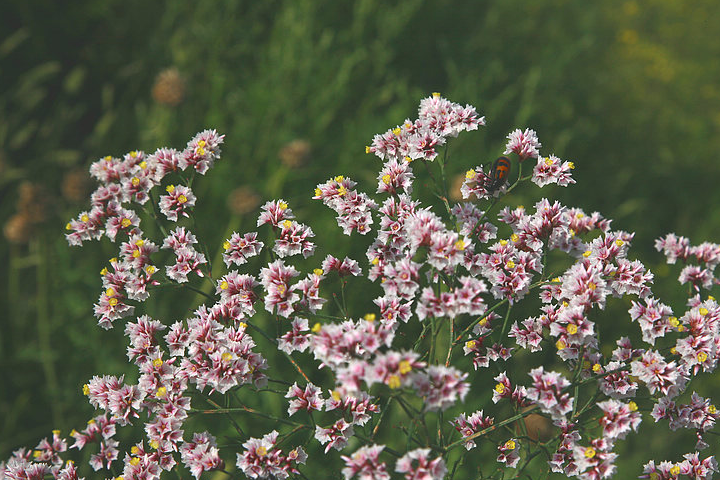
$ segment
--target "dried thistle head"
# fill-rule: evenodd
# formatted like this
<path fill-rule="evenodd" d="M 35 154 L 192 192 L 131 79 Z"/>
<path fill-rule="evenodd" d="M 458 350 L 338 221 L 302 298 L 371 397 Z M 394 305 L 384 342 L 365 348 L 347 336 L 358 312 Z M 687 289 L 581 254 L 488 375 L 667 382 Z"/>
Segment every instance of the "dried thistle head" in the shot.
<path fill-rule="evenodd" d="M 92 183 L 89 175 L 86 169 L 75 169 L 64 173 L 63 180 L 61 186 L 62 196 L 68 201 L 74 203 L 80 203 L 86 200 L 90 192 Z"/>
<path fill-rule="evenodd" d="M 240 186 L 232 191 L 229 195 L 227 201 L 228 208 L 233 214 L 242 215 L 252 212 L 254 210 L 260 205 L 261 199 L 260 195 L 252 188 L 248 186 Z"/>
<path fill-rule="evenodd" d="M 300 168 L 306 164 L 311 154 L 311 145 L 307 140 L 299 139 L 295 139 L 282 147 L 278 154 L 282 164 L 290 168 Z"/>
<path fill-rule="evenodd" d="M 28 219 L 28 216 L 23 213 L 17 213 L 6 221 L 3 227 L 3 233 L 6 239 L 10 242 L 19 244 L 26 243 L 30 240 L 33 230 L 31 223 Z"/>
<path fill-rule="evenodd" d="M 160 104 L 170 106 L 176 106 L 184 100 L 186 91 L 185 81 L 175 66 L 164 70 L 159 73 L 156 78 L 152 90 L 152 96 L 155 101 Z"/>
<path fill-rule="evenodd" d="M 30 225 L 40 224 L 46 220 L 48 216 L 48 211 L 51 205 L 48 195 L 46 187 L 25 180 L 19 187 L 18 191 L 17 210 L 18 214 L 24 215 Z"/>

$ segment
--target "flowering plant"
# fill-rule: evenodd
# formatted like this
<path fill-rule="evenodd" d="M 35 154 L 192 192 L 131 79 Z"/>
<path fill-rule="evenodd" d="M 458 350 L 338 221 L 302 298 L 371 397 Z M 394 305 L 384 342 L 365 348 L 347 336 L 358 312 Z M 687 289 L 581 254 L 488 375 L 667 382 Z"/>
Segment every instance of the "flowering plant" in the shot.
<path fill-rule="evenodd" d="M 186 223 L 198 201 L 191 188 L 196 174 L 205 175 L 220 156 L 224 136 L 210 129 L 196 135 L 182 152 L 167 148 L 100 159 L 89 169 L 100 184 L 91 199 L 92 208 L 67 224 L 67 241 L 73 246 L 105 236 L 119 244 L 119 253 L 102 272 L 102 291 L 93 310 L 100 326 L 109 330 L 126 317 L 127 356 L 138 368 L 138 381 L 126 383 L 123 376 L 95 376 L 83 388 L 91 404 L 101 411 L 83 430 L 42 440 L 34 450 L 19 449 L 0 469 L 3 476 L 11 479 L 80 478 L 79 467 L 68 459 L 69 449 L 90 450 L 89 466 L 126 480 L 160 478 L 163 471 L 187 469 L 196 478 L 209 471 L 222 471 L 234 478 L 312 478 L 311 469 L 333 468 L 345 478 L 373 479 L 518 478 L 537 457 L 543 461 L 537 469 L 585 479 L 609 478 L 615 471 L 615 446 L 648 418 L 697 433 L 696 450 L 672 461 L 648 461 L 642 479 L 711 478 L 718 468 L 714 456 L 700 456 L 720 414 L 710 400 L 695 393 L 684 399 L 693 378 L 715 370 L 720 356 L 720 306 L 706 292 L 719 282 L 714 271 L 720 260 L 720 244 L 694 245 L 672 234 L 656 241 L 669 263 L 686 262 L 679 281 L 690 286 L 687 308 L 679 315 L 652 294 L 653 273 L 627 255 L 634 234 L 610 229 L 610 219 L 542 198 L 530 209 L 515 205 L 491 213 L 521 183 L 572 185 L 573 163 L 540 154 L 541 145 L 533 129 L 513 131 L 499 160 L 467 170 L 461 190 L 464 201 L 451 206 L 444 182 L 448 139 L 486 124 L 471 105 L 463 107 L 434 94 L 420 102 L 418 117 L 375 137 L 366 150 L 382 159 L 374 200 L 349 178 L 338 175 L 317 186 L 313 197 L 337 213 L 336 222 L 346 236 L 370 239 L 364 261 L 328 254 L 317 260 L 313 228 L 298 221 L 288 203 L 280 198 L 263 204 L 256 226 L 269 234 L 265 242 L 260 232 L 235 232 L 222 244 L 221 255 L 227 270 L 218 275 L 211 265 L 209 249 Z M 168 283 L 193 290 L 208 299 L 187 318 L 170 324 L 134 312 Z M 640 327 L 642 346 L 622 336 L 609 356 L 600 351 L 601 312 L 613 298 L 630 298 L 629 320 Z M 412 196 L 416 163 L 425 165 L 438 200 L 437 211 Z M 115 438 L 120 427 L 142 424 L 145 437 L 128 447 Z M 142 217 L 155 221 L 162 238 L 151 239 L 140 227 Z M 466 411 L 470 391 L 476 391 L 480 410 Z M 520 304 L 535 301 L 541 306 L 525 318 Z M 515 368 L 532 355 L 534 367 L 523 373 Z M 273 395 L 275 402 L 252 402 L 261 394 Z M 360 298 L 359 307 L 348 300 L 351 288 Z M 229 421 L 223 426 L 211 420 L 220 414 Z"/>

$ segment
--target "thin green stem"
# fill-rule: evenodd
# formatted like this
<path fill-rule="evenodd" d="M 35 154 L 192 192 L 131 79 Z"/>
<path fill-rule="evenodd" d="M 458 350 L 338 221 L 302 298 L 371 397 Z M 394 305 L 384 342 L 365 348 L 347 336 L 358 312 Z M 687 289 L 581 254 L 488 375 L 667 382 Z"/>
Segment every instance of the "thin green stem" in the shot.
<path fill-rule="evenodd" d="M 430 318 L 431 326 L 431 340 L 430 344 L 429 353 L 428 364 L 435 364 L 435 346 L 436 342 L 437 330 L 436 318 L 434 316 Z"/>
<path fill-rule="evenodd" d="M 216 409 L 191 409 L 190 412 L 196 414 L 210 415 L 217 414 L 240 413 L 247 413 L 288 425 L 289 425 L 303 429 L 310 428 L 310 426 L 301 423 L 295 422 L 282 418 L 273 416 L 243 405 L 239 407 L 227 407 L 227 408 L 218 406 Z"/>
<path fill-rule="evenodd" d="M 228 411 L 227 416 L 227 417 L 241 437 L 245 437 L 242 429 L 232 416 Z M 215 402 L 209 398 L 206 398 L 206 401 L 218 409 L 224 409 L 224 407 L 222 407 Z"/>
<path fill-rule="evenodd" d="M 52 331 L 49 297 L 48 261 L 45 243 L 36 238 L 31 241 L 31 248 L 35 251 L 38 261 L 35 269 L 37 286 L 36 307 L 37 319 L 38 342 L 40 353 L 40 357 L 47 385 L 47 390 L 51 397 L 51 407 L 53 422 L 58 423 L 63 417 L 57 395 L 60 390 L 58 385 L 57 372 L 53 358 Z"/>
<path fill-rule="evenodd" d="M 379 429 L 381 423 L 385 416 L 394 397 L 395 396 L 391 395 L 387 399 L 385 403 L 380 412 L 377 422 L 373 428 L 372 433 L 370 439 L 373 440 Z"/>
<path fill-rule="evenodd" d="M 162 224 L 160 220 L 160 213 L 158 209 L 157 202 L 152 193 L 151 190 L 148 194 L 150 203 L 152 206 L 152 210 L 148 210 L 146 205 L 143 206 L 144 211 L 152 217 L 158 227 L 164 238 L 168 236 L 168 234 L 165 228 Z"/>
<path fill-rule="evenodd" d="M 513 304 L 508 304 L 508 306 L 505 317 L 500 334 L 498 341 L 500 343 L 503 341 L 507 333 L 507 329 L 509 324 L 510 313 L 512 309 Z"/>
<path fill-rule="evenodd" d="M 288 353 L 282 350 L 280 351 L 292 364 L 301 375 L 302 375 L 306 382 L 311 383 L 308 377 L 300 367 Z M 247 325 L 257 331 L 262 335 L 269 341 L 273 343 L 277 346 L 278 342 L 277 339 L 270 337 L 266 332 L 256 325 L 248 322 Z"/>
<path fill-rule="evenodd" d="M 454 341 L 455 320 L 454 317 L 450 319 L 450 331 L 448 339 L 448 350 L 445 363 L 445 367 L 449 366 L 453 349 Z"/>

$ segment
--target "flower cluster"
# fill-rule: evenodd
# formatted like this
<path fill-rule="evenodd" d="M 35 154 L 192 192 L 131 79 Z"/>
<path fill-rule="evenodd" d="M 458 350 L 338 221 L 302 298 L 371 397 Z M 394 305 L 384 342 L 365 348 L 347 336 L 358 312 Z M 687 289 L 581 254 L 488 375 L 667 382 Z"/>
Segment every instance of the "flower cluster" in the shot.
<path fill-rule="evenodd" d="M 366 148 L 366 153 L 372 153 L 384 160 L 406 161 L 408 162 L 419 159 L 430 161 L 434 160 L 438 154 L 435 147 L 445 145 L 447 137 L 457 137 L 460 132 L 476 130 L 480 126 L 485 124 L 485 117 L 479 117 L 474 107 L 468 105 L 464 107 L 449 101 L 436 92 L 430 97 L 422 100 L 418 110 L 418 119 L 414 121 L 407 120 L 401 125 L 389 130 L 385 133 L 374 137 L 372 144 Z"/>
<path fill-rule="evenodd" d="M 697 437 L 696 451 L 708 448 L 720 413 L 710 399 L 687 391 L 694 378 L 715 371 L 720 357 L 720 304 L 706 292 L 720 282 L 714 272 L 720 261 L 720 245 L 705 243 L 692 247 L 688 239 L 671 234 L 655 242 L 670 263 L 685 262 L 678 281 L 691 287 L 687 305 L 670 307 L 653 294 L 654 274 L 628 255 L 634 234 L 612 229 L 608 218 L 541 197 L 529 208 L 506 204 L 515 186 L 528 180 L 538 186 L 573 184 L 573 163 L 545 153 L 534 129 L 511 131 L 500 162 L 468 168 L 460 193 L 466 201 L 451 205 L 442 183 L 435 184 L 443 213 L 413 197 L 416 177 L 411 161 L 418 160 L 443 172 L 449 158 L 438 151 L 453 137 L 486 124 L 473 107 L 455 104 L 435 93 L 421 101 L 416 118 L 374 137 L 366 151 L 381 159 L 374 199 L 347 176 L 338 175 L 317 186 L 312 197 L 334 211 L 343 234 L 363 234 L 366 260 L 326 252 L 312 228 L 300 222 L 283 198 L 262 204 L 253 232 L 232 232 L 216 256 L 194 233 L 193 209 L 202 207 L 190 187 L 195 174 L 205 174 L 219 157 L 224 137 L 209 129 L 194 136 L 182 152 L 167 148 L 100 159 L 90 169 L 100 185 L 91 197 L 91 208 L 66 225 L 71 246 L 105 236 L 118 245 L 118 254 L 102 272 L 102 291 L 94 312 L 105 329 L 130 316 L 163 285 L 187 289 L 206 303 L 194 303 L 186 319 L 166 323 L 144 314 L 126 322 L 127 354 L 138 375 L 95 375 L 83 389 L 91 405 L 102 411 L 82 432 L 72 431 L 73 449 L 91 448 L 89 467 L 123 472 L 122 478 L 155 479 L 181 465 L 195 477 L 224 467 L 229 454 L 247 478 L 309 477 L 300 469 L 331 462 L 345 478 L 388 480 L 393 470 L 407 479 L 442 479 L 448 474 L 448 453 L 459 448 L 452 474 L 479 462 L 468 450 L 492 452 L 498 467 L 524 470 L 540 454 L 551 471 L 586 480 L 608 478 L 616 472 L 617 447 L 648 417 L 673 429 L 692 429 Z M 68 441 L 55 431 L 31 452 L 20 448 L 0 469 L 2 478 L 79 478 L 75 464 L 64 462 Z M 719 469 L 715 458 L 693 452 L 674 462 L 646 463 L 644 474 L 650 479 L 709 478 Z M 603 312 L 616 298 L 628 313 L 626 323 L 637 326 L 636 336 L 608 340 L 616 345 L 610 354 Z M 128 448 L 115 438 L 117 428 L 141 424 L 146 437 Z M 200 425 L 210 412 L 230 419 L 221 441 Z M 139 227 L 147 216 L 156 220 L 163 238 L 153 238 Z M 553 432 L 538 446 L 539 430 L 526 427 L 531 415 Z M 471 415 L 464 412 L 472 396 L 486 402 Z M 247 429 L 270 422 L 277 430 L 255 433 Z M 531 174 L 522 175 L 522 165 L 529 158 L 537 159 Z M 531 366 L 528 376 L 512 376 L 516 365 Z M 530 298 L 539 309 L 516 308 Z M 245 416 L 257 416 L 259 422 L 245 422 Z M 493 213 L 499 201 L 507 205 Z"/>
<path fill-rule="evenodd" d="M 243 444 L 245 452 L 237 454 L 237 465 L 248 478 L 272 478 L 283 479 L 287 478 L 292 474 L 298 473 L 297 465 L 306 463 L 307 455 L 301 447 L 297 447 L 286 454 L 275 446 L 278 440 L 278 432 L 274 430 L 260 438 L 251 438 Z"/>

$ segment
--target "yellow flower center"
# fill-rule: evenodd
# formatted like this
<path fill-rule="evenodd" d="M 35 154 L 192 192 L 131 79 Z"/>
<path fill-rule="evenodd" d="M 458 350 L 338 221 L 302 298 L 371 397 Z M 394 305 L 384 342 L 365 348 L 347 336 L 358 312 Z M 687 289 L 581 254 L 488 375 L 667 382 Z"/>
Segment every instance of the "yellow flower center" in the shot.
<path fill-rule="evenodd" d="M 454 245 L 457 250 L 462 251 L 465 249 L 465 244 L 464 240 L 460 239 L 461 240 L 456 241 Z"/>
<path fill-rule="evenodd" d="M 638 406 L 635 401 L 630 401 L 628 404 L 628 408 L 633 412 L 638 410 Z"/>
<path fill-rule="evenodd" d="M 567 344 L 562 340 L 558 340 L 555 345 L 556 345 L 557 350 L 562 350 L 566 348 Z"/>
<path fill-rule="evenodd" d="M 702 306 L 699 310 L 699 314 L 702 316 L 706 316 L 709 312 L 707 308 L 703 307 Z"/>
<path fill-rule="evenodd" d="M 618 247 L 622 246 L 623 244 L 624 246 L 624 241 L 622 239 L 618 238 L 615 242 Z"/>
<path fill-rule="evenodd" d="M 180 194 L 177 199 L 178 203 L 183 204 L 187 202 L 188 200 L 186 196 L 182 194 Z"/>
<path fill-rule="evenodd" d="M 155 368 L 159 368 L 163 364 L 163 360 L 160 358 L 155 358 L 152 363 Z"/>
<path fill-rule="evenodd" d="M 515 264 L 512 260 L 511 260 L 507 262 L 505 266 L 507 270 L 514 269 L 516 265 Z"/>
<path fill-rule="evenodd" d="M 593 372 L 597 373 L 601 371 L 602 369 L 601 365 L 599 363 L 595 363 L 592 367 Z"/>
<path fill-rule="evenodd" d="M 676 476 L 680 474 L 680 466 L 676 465 L 670 469 L 670 473 L 671 475 Z"/>
<path fill-rule="evenodd" d="M 596 452 L 594 448 L 593 447 L 589 447 L 585 450 L 584 455 L 587 458 L 593 458 L 596 454 Z"/>
<path fill-rule="evenodd" d="M 587 258 L 588 257 L 591 255 L 591 251 L 590 250 L 586 250 L 583 254 L 583 257 Z"/>
<path fill-rule="evenodd" d="M 504 447 L 509 450 L 514 450 L 516 447 L 515 441 L 511 440 L 507 440 L 509 441 L 505 442 Z"/>
<path fill-rule="evenodd" d="M 475 348 L 476 342 L 475 340 L 470 340 L 465 343 L 466 348 L 471 349 Z"/>
<path fill-rule="evenodd" d="M 406 375 L 408 373 L 412 370 L 412 366 L 410 362 L 408 360 L 404 360 L 399 363 L 399 371 L 402 375 Z"/>
<path fill-rule="evenodd" d="M 283 228 L 288 229 L 292 228 L 293 224 L 294 223 L 290 220 L 284 220 L 282 224 Z"/>
<path fill-rule="evenodd" d="M 376 319 L 376 315 L 373 313 L 366 313 L 363 318 L 367 321 L 370 322 L 374 322 Z"/>
<path fill-rule="evenodd" d="M 365 153 L 367 154 L 371 153 L 371 148 L 370 146 L 366 146 L 365 149 Z"/>
<path fill-rule="evenodd" d="M 221 357 L 224 362 L 230 362 L 233 358 L 233 357 L 232 353 L 228 352 L 224 352 L 221 356 Z"/>
<path fill-rule="evenodd" d="M 162 398 L 166 396 L 167 394 L 167 388 L 163 386 L 164 387 L 159 387 L 155 395 L 157 399 L 158 398 Z"/>
<path fill-rule="evenodd" d="M 505 392 L 506 388 L 506 386 L 502 383 L 498 383 L 497 385 L 496 383 L 495 389 L 494 389 L 497 393 L 502 394 Z"/>
<path fill-rule="evenodd" d="M 391 183 L 392 177 L 390 174 L 385 174 L 382 178 L 383 183 L 387 185 L 388 185 Z"/>
<path fill-rule="evenodd" d="M 708 357 L 707 353 L 703 352 L 699 352 L 696 357 L 698 361 L 698 362 L 703 363 L 708 359 Z"/>
<path fill-rule="evenodd" d="M 170 193 L 174 192 L 175 188 L 175 186 L 173 185 L 169 185 L 166 187 L 166 191 L 169 193 Z"/>
<path fill-rule="evenodd" d="M 314 274 L 318 276 L 320 276 L 324 274 L 324 272 L 323 270 L 319 268 L 315 268 L 313 271 Z"/>
<path fill-rule="evenodd" d="M 387 382 L 388 386 L 392 389 L 395 389 L 400 387 L 401 383 L 400 377 L 396 375 L 392 375 L 388 378 Z"/>
<path fill-rule="evenodd" d="M 519 240 L 519 236 L 517 234 L 513 233 L 510 238 L 512 242 L 517 242 Z"/>
<path fill-rule="evenodd" d="M 140 181 L 141 180 L 137 177 L 133 177 L 131 180 L 131 184 L 136 187 L 139 185 Z"/>
<path fill-rule="evenodd" d="M 320 331 L 322 327 L 322 325 L 318 322 L 316 322 L 313 326 L 311 330 L 314 333 L 316 333 Z"/>
<path fill-rule="evenodd" d="M 566 328 L 567 333 L 573 335 L 577 333 L 578 329 L 578 327 L 577 326 L 573 324 L 569 324 Z"/>
<path fill-rule="evenodd" d="M 477 174 L 477 172 L 473 169 L 466 171 L 465 177 L 466 179 L 471 180 L 475 178 Z"/>
<path fill-rule="evenodd" d="M 121 222 L 121 224 L 122 228 L 126 228 L 130 226 L 132 222 L 131 221 L 131 220 L 127 218 L 123 218 Z"/>
<path fill-rule="evenodd" d="M 108 302 L 110 306 L 114 307 L 115 306 L 118 304 L 118 299 L 116 298 L 110 298 Z"/>
<path fill-rule="evenodd" d="M 554 162 L 550 157 L 546 157 L 544 163 L 548 166 L 552 166 Z"/>

